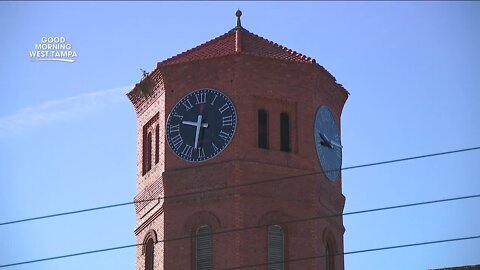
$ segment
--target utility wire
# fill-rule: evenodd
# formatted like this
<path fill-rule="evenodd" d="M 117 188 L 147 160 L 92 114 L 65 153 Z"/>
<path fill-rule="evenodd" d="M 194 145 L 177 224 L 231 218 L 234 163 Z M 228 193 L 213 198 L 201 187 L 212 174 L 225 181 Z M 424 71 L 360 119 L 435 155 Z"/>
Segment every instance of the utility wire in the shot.
<path fill-rule="evenodd" d="M 429 245 L 442 243 L 463 241 L 468 240 L 479 239 L 480 235 L 458 238 L 440 240 L 425 242 L 413 243 L 401 245 L 392 246 L 369 249 L 359 250 L 353 251 L 334 254 L 334 256 L 344 255 L 348 255 L 380 251 L 387 250 L 404 248 Z M 144 246 L 143 242 L 142 244 L 137 244 L 121 246 L 84 252 L 65 255 L 34 260 L 1 265 L 0 264 L 0 268 L 4 268 L 9 267 L 46 261 L 59 259 L 90 254 L 122 249 L 140 246 Z M 315 259 L 325 257 L 325 255 L 321 255 L 319 256 L 315 256 L 299 258 L 289 260 L 285 260 L 282 262 L 294 262 Z M 242 269 L 266 265 L 269 263 L 258 263 L 260 264 L 247 265 L 223 269 L 227 270 Z"/>
<path fill-rule="evenodd" d="M 129 205 L 139 203 L 163 199 L 169 199 L 178 197 L 194 195 L 194 194 L 218 191 L 246 186 L 269 183 L 302 177 L 311 176 L 323 173 L 322 170 L 318 172 L 315 172 L 291 176 L 276 178 L 263 181 L 259 181 L 243 184 L 229 186 L 218 188 L 209 189 L 202 191 L 178 194 L 177 195 L 162 197 L 140 200 L 129 202 L 107 205 L 103 206 L 72 211 L 40 216 L 4 222 L 0 223 L 0 226 L 31 221 L 56 217 L 81 213 L 106 209 Z M 448 155 L 463 152 L 478 150 L 480 149 L 480 147 L 470 147 L 472 148 L 467 148 L 450 151 L 436 153 L 391 160 L 365 164 L 352 166 L 342 168 L 338 169 L 342 171 L 367 167 L 376 166 L 387 164 L 407 161 L 411 160 L 427 158 L 437 156 Z M 338 170 L 329 170 L 324 172 L 336 171 Z"/>
<path fill-rule="evenodd" d="M 446 202 L 450 202 L 460 200 L 471 199 L 480 197 L 480 193 L 475 195 L 471 195 L 451 198 L 420 202 L 400 205 L 386 207 L 355 211 L 344 213 L 334 214 L 322 216 L 315 216 L 306 218 L 298 219 L 291 220 L 277 223 L 279 225 L 284 225 L 296 223 L 306 222 L 316 220 L 334 218 L 342 216 L 348 216 L 360 214 L 370 213 L 383 211 L 404 208 Z M 263 228 L 269 225 L 257 225 L 254 226 L 218 231 L 209 234 L 211 235 L 224 234 L 249 230 Z M 184 236 L 182 237 L 172 238 L 168 239 L 158 240 L 157 243 L 167 242 L 174 241 L 183 240 L 193 238 L 196 236 Z"/>
<path fill-rule="evenodd" d="M 387 250 L 405 248 L 409 247 L 422 246 L 442 243 L 462 241 L 466 240 L 479 239 L 480 235 L 475 235 L 477 236 L 473 236 L 458 238 L 432 241 L 415 243 L 385 247 L 361 250 L 346 252 L 334 254 L 334 256 L 355 254 L 373 252 Z M 270 264 L 275 264 L 291 262 L 295 262 L 316 259 L 326 257 L 326 255 L 320 255 L 318 256 L 305 257 L 287 260 L 271 263 L 262 263 L 247 265 L 239 266 L 231 268 L 226 268 L 223 270 L 228 270 L 243 269 L 255 267 L 262 266 Z"/>
<path fill-rule="evenodd" d="M 21 265 L 35 263 L 46 261 L 55 260 L 65 258 L 78 256 L 97 253 L 105 252 L 110 251 L 117 250 L 134 247 L 143 245 L 143 243 L 141 244 L 136 244 L 121 246 L 114 247 L 89 251 L 70 254 L 64 255 L 45 258 L 39 259 L 20 262 L 7 264 L 3 265 L 0 265 L 0 268 L 2 268 Z"/>
<path fill-rule="evenodd" d="M 318 219 L 334 218 L 334 217 L 354 215 L 368 213 L 411 207 L 432 204 L 462 200 L 476 198 L 480 197 L 480 193 L 475 195 L 471 195 L 451 198 L 434 200 L 414 203 L 393 206 L 378 208 L 343 213 L 325 216 L 318 216 L 307 218 L 292 220 L 280 223 L 278 224 L 281 225 L 310 221 Z M 0 268 L 13 266 L 34 263 L 45 261 L 54 260 L 71 257 L 90 254 L 103 252 L 122 249 L 144 245 L 140 242 L 139 244 L 135 244 L 102 249 L 95 250 L 64 255 L 40 259 L 26 261 L 2 265 L 0 265 Z M 214 232 L 209 235 L 223 234 L 261 228 L 268 225 L 258 225 L 257 226 L 247 227 Z M 156 243 L 162 243 L 193 238 L 196 236 L 185 236 L 176 238 L 158 240 Z M 366 252 L 364 251 L 357 251 L 344 253 L 345 255 Z M 385 249 L 392 249 L 392 247 L 388 247 L 386 248 L 367 250 L 369 251 L 373 251 Z M 443 242 L 452 241 L 454 240 L 443 240 L 434 242 Z M 421 244 L 409 244 L 411 245 L 398 246 L 400 247 L 417 245 Z M 473 238 L 478 238 L 480 236 L 476 236 Z M 242 266 L 243 268 L 248 266 Z M 231 269 L 237 269 L 236 267 Z"/>
<path fill-rule="evenodd" d="M 53 214 L 40 216 L 29 218 L 11 221 L 0 223 L 0 226 L 31 221 L 50 218 L 68 215 L 76 214 L 80 213 L 93 211 L 105 209 L 112 208 L 129 205 L 142 202 L 143 201 L 133 201 L 135 202 L 130 202 L 115 204 L 97 207 L 78 210 L 72 211 Z M 147 201 L 155 200 L 157 199 L 150 199 Z M 148 200 L 143 200 L 146 201 Z"/>

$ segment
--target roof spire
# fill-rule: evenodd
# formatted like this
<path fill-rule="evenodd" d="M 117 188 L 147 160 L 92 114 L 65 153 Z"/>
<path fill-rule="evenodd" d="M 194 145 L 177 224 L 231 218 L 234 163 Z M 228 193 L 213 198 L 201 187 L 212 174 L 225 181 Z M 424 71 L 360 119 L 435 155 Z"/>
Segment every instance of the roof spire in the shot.
<path fill-rule="evenodd" d="M 237 10 L 235 14 L 237 17 L 237 23 L 236 28 L 241 28 L 239 29 L 244 28 L 241 25 L 241 21 L 240 16 L 241 18 L 242 13 L 240 9 L 237 9 Z"/>
<path fill-rule="evenodd" d="M 236 14 L 237 18 L 237 26 L 233 29 L 235 32 L 235 52 L 241 52 L 242 50 L 242 33 L 243 27 L 241 26 L 241 22 L 240 18 L 242 14 L 242 13 L 238 8 L 235 14 Z"/>

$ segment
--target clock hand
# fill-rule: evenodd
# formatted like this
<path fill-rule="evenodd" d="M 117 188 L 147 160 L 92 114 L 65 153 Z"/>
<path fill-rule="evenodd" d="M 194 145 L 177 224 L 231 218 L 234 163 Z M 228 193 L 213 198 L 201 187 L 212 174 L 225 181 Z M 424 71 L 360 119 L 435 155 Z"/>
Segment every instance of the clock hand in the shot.
<path fill-rule="evenodd" d="M 182 124 L 193 126 L 196 126 L 194 127 L 198 126 L 198 122 L 184 121 L 182 121 Z M 208 123 L 201 123 L 201 127 L 207 128 L 208 127 Z"/>
<path fill-rule="evenodd" d="M 340 144 L 332 140 L 330 142 L 331 145 L 341 148 L 342 148 L 344 147 Z"/>
<path fill-rule="evenodd" d="M 330 139 L 325 135 L 320 133 L 320 135 L 322 138 L 322 140 L 326 141 L 329 147 L 332 149 L 335 148 L 332 146 L 340 147 L 338 148 L 343 148 L 343 146 L 339 143 L 335 142 L 335 141 Z"/>
<path fill-rule="evenodd" d="M 330 148 L 333 149 L 332 142 L 332 141 L 327 138 L 325 134 L 321 133 L 319 133 L 320 136 L 322 140 L 321 144 Z"/>
<path fill-rule="evenodd" d="M 201 126 L 202 119 L 202 115 L 200 115 L 202 114 L 198 115 L 197 122 L 196 133 L 195 138 L 195 142 L 194 149 L 197 149 L 198 144 L 199 134 Z"/>
<path fill-rule="evenodd" d="M 196 122 L 186 121 L 182 121 L 182 124 L 194 126 L 196 126 Z"/>
<path fill-rule="evenodd" d="M 188 125 L 196 127 L 196 132 L 194 148 L 197 149 L 198 145 L 199 134 L 201 126 L 202 127 L 206 128 L 208 127 L 208 123 L 202 123 L 202 115 L 198 115 L 197 120 L 197 122 L 187 121 L 182 121 L 182 124 Z"/>

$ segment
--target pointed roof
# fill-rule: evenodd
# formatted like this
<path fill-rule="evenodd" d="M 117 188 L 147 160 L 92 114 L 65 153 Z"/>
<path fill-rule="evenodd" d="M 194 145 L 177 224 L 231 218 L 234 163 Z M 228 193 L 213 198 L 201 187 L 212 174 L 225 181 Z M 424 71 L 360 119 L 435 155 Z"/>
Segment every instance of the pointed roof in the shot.
<path fill-rule="evenodd" d="M 228 55 L 239 54 L 245 54 L 263 57 L 283 60 L 302 63 L 316 63 L 315 59 L 309 57 L 280 45 L 250 32 L 241 26 L 240 18 L 241 13 L 238 9 L 237 14 L 237 26 L 228 32 L 220 36 L 191 49 L 158 63 L 158 66 L 176 64 L 219 57 Z"/>
<path fill-rule="evenodd" d="M 313 65 L 319 68 L 336 83 L 336 79 L 323 67 L 316 63 L 315 59 L 309 57 L 280 45 L 250 32 L 241 26 L 240 16 L 243 14 L 238 9 L 236 13 L 237 19 L 237 26 L 224 34 L 202 44 L 196 47 L 157 63 L 157 67 L 150 73 L 143 72 L 143 77 L 127 95 L 135 107 L 137 114 L 145 110 L 156 98 L 150 98 L 150 95 L 157 96 L 162 94 L 163 79 L 159 67 L 220 57 L 230 55 L 252 55 L 267 58 Z M 337 84 L 343 89 L 346 91 L 341 84 Z"/>

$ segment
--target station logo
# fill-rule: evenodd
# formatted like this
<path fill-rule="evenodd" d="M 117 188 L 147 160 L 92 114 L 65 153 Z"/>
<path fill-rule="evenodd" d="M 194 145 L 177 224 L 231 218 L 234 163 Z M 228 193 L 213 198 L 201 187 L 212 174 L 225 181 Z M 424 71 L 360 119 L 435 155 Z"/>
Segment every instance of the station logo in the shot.
<path fill-rule="evenodd" d="M 55 61 L 73 63 L 78 56 L 77 52 L 75 51 L 70 43 L 68 43 L 65 37 L 43 37 L 40 39 L 40 43 L 35 44 L 34 49 L 35 50 L 29 51 L 29 55 L 32 61 Z"/>

